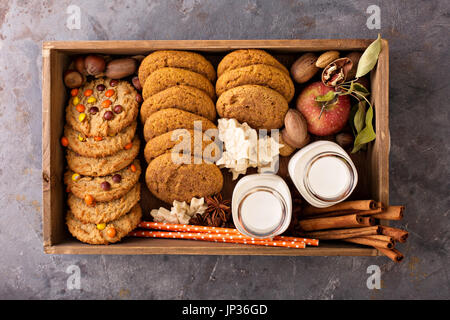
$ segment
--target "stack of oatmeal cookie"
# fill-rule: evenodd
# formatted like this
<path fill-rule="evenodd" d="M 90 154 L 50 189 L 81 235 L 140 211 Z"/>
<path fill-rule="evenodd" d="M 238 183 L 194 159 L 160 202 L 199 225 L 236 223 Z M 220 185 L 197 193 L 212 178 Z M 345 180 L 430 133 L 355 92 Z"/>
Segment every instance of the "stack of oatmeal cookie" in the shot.
<path fill-rule="evenodd" d="M 207 59 L 198 53 L 184 51 L 163 50 L 153 52 L 142 61 L 139 70 L 139 79 L 143 89 L 143 96 L 144 100 L 141 110 L 141 119 L 144 126 L 144 135 L 146 142 L 144 154 L 148 165 L 146 172 L 146 184 L 154 196 L 170 204 L 175 200 L 190 202 L 193 197 L 203 197 L 220 192 L 223 185 L 223 175 L 212 159 L 218 152 L 218 148 L 210 131 L 218 129 L 214 123 L 216 117 L 214 84 L 216 77 L 215 69 Z M 177 156 L 181 150 L 180 144 L 184 144 L 184 151 L 190 151 L 186 158 L 181 159 Z"/>
<path fill-rule="evenodd" d="M 126 81 L 100 78 L 89 82 L 80 88 L 72 89 L 69 103 L 66 109 L 66 123 L 62 144 L 68 148 L 66 156 L 68 168 L 64 178 L 68 193 L 68 211 L 66 221 L 70 233 L 80 241 L 92 244 L 105 244 L 118 242 L 139 224 L 141 219 L 140 194 L 140 185 L 139 180 L 141 169 L 138 157 L 141 142 L 136 134 L 137 123 L 136 119 L 139 112 L 139 93 Z"/>

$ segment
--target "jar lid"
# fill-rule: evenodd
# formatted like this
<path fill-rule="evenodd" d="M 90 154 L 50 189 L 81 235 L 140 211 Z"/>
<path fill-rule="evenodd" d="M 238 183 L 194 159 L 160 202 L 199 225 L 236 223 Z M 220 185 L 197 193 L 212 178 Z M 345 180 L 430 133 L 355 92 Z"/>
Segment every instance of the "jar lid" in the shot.
<path fill-rule="evenodd" d="M 269 237 L 272 235 L 277 233 L 283 226 L 286 219 L 287 211 L 287 205 L 281 194 L 276 190 L 270 187 L 264 186 L 259 186 L 248 191 L 241 199 L 239 203 L 237 213 L 239 224 L 244 228 L 247 233 L 257 237 Z"/>
<path fill-rule="evenodd" d="M 353 188 L 355 180 L 354 171 L 348 160 L 339 153 L 331 152 L 324 152 L 315 156 L 307 163 L 304 178 L 304 184 L 307 192 L 316 199 L 326 202 L 334 202 L 342 200 L 350 194 Z"/>

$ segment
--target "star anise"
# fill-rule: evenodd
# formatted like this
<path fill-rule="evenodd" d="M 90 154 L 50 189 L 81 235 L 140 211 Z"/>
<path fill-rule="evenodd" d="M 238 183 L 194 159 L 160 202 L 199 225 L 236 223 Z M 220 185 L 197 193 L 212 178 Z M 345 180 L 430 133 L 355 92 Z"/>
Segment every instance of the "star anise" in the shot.
<path fill-rule="evenodd" d="M 211 226 L 218 227 L 229 227 L 233 226 L 231 215 L 231 200 L 223 200 L 221 193 L 213 196 L 209 196 L 205 197 L 205 201 L 208 206 L 203 214 L 198 214 L 191 218 L 189 223 L 191 224 Z"/>

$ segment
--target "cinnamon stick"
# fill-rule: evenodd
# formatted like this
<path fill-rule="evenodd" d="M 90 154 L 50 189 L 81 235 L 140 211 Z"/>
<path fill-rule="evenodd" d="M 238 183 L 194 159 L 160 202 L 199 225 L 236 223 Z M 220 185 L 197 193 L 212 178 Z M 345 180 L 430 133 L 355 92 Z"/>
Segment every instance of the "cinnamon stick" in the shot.
<path fill-rule="evenodd" d="M 402 253 L 396 249 L 389 249 L 377 247 L 374 247 L 380 252 L 389 258 L 393 261 L 397 263 L 401 262 L 402 261 L 404 257 Z"/>
<path fill-rule="evenodd" d="M 355 201 L 345 201 L 329 207 L 325 208 L 318 208 L 311 206 L 305 208 L 302 213 L 306 216 L 310 215 L 314 215 L 323 213 L 339 211 L 350 210 L 359 210 L 357 211 L 366 210 L 370 210 L 377 209 L 378 203 L 373 200 L 357 200 Z"/>
<path fill-rule="evenodd" d="M 402 243 L 406 242 L 407 239 L 409 234 L 408 232 L 404 230 L 391 227 L 383 226 L 381 226 L 380 230 L 382 235 L 384 235 L 392 237 L 394 240 Z"/>
<path fill-rule="evenodd" d="M 328 217 L 332 217 L 345 215 L 354 214 L 361 212 L 362 211 L 354 210 L 343 210 L 341 211 L 336 211 L 318 214 L 303 216 L 302 217 L 302 218 L 307 219 L 321 218 Z"/>
<path fill-rule="evenodd" d="M 371 210 L 358 211 L 356 212 L 358 215 L 365 216 L 372 216 L 376 214 L 382 213 L 384 210 L 385 209 L 381 208 L 382 207 Z"/>
<path fill-rule="evenodd" d="M 304 235 L 311 238 L 314 234 L 314 238 L 322 240 L 333 240 L 346 239 L 354 237 L 377 235 L 378 229 L 377 227 L 373 228 L 374 227 L 368 227 L 364 228 L 345 229 L 333 230 L 319 231 L 307 233 Z M 349 229 L 353 232 L 348 232 Z"/>
<path fill-rule="evenodd" d="M 395 241 L 392 237 L 384 235 L 367 235 L 369 236 L 364 236 L 364 238 L 373 239 L 375 239 L 388 242 L 392 242 L 394 245 L 394 241 Z"/>
<path fill-rule="evenodd" d="M 329 230 L 317 231 L 313 231 L 304 233 L 304 235 L 314 235 L 320 236 L 325 235 L 346 234 L 357 234 L 361 232 L 369 231 L 373 234 L 380 234 L 381 230 L 380 226 L 371 226 L 369 227 L 353 228 L 339 229 Z"/>
<path fill-rule="evenodd" d="M 299 221 L 299 225 L 302 230 L 308 232 L 306 231 L 311 231 L 329 229 L 350 228 L 357 227 L 366 226 L 365 222 L 363 221 L 363 217 L 354 214 L 348 215 L 343 216 L 322 218 L 308 219 Z"/>
<path fill-rule="evenodd" d="M 378 214 L 372 215 L 372 217 L 380 219 L 391 220 L 401 220 L 403 217 L 404 206 L 390 206 L 383 212 Z"/>
<path fill-rule="evenodd" d="M 343 239 L 343 241 L 359 244 L 376 247 L 379 248 L 391 249 L 395 246 L 392 243 L 385 241 L 374 239 L 369 239 L 362 237 L 354 237 L 356 238 Z"/>
<path fill-rule="evenodd" d="M 371 217 L 366 217 L 360 216 L 361 220 L 361 226 L 371 226 L 375 225 L 376 221 L 375 218 Z"/>

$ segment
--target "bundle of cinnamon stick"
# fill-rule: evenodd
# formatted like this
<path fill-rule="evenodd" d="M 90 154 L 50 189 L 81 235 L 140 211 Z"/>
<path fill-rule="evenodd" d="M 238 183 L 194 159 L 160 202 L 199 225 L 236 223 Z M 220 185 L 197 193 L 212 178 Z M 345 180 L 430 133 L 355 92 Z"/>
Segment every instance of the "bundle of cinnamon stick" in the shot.
<path fill-rule="evenodd" d="M 302 236 L 324 240 L 336 240 L 359 244 L 373 247 L 394 261 L 399 262 L 403 260 L 403 254 L 394 247 L 397 242 L 403 243 L 407 241 L 408 232 L 401 229 L 381 225 L 379 220 L 401 220 L 403 217 L 404 206 L 390 206 L 385 208 L 382 203 L 371 200 L 359 200 L 357 201 L 346 201 L 327 208 L 317 208 L 310 206 L 303 209 L 300 214 L 298 225 L 299 232 Z"/>

